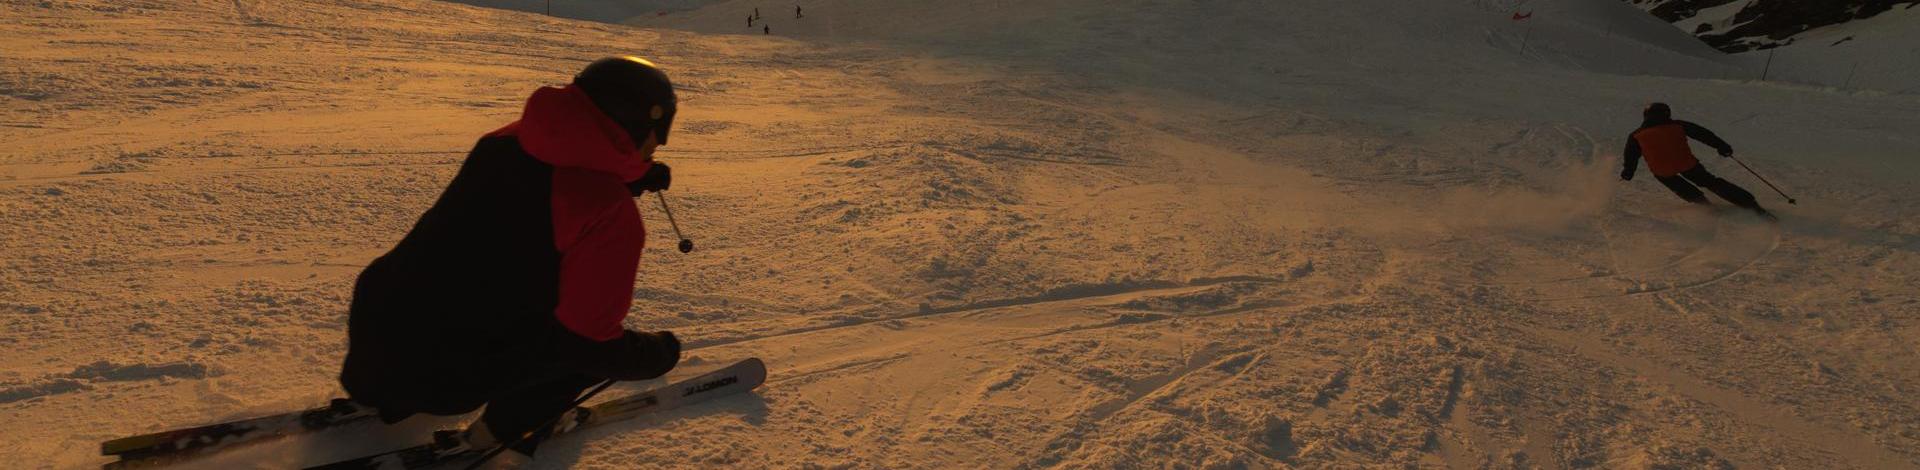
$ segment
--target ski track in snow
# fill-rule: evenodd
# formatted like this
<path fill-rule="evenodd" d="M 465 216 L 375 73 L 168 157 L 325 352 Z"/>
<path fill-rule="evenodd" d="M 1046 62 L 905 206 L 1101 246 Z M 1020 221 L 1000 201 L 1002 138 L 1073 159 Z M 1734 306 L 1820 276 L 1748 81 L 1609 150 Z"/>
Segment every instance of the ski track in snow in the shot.
<path fill-rule="evenodd" d="M 416 167 L 439 167 L 459 165 L 459 161 L 426 163 L 354 163 L 331 165 L 301 165 L 267 166 L 221 169 L 203 169 L 139 170 L 117 171 L 106 173 L 18 178 L 6 181 L 17 186 L 21 184 L 41 184 L 53 182 L 97 180 L 155 175 L 160 176 L 245 174 L 254 173 L 315 170 L 370 169 Z"/>
<path fill-rule="evenodd" d="M 1645 288 L 1635 287 L 1619 294 L 1605 294 L 1585 296 L 1543 298 L 1542 301 L 1551 302 L 1598 299 L 1618 297 L 1639 296 L 1694 289 L 1709 286 L 1740 274 L 1764 260 L 1780 246 L 1782 234 L 1777 226 L 1769 229 L 1771 239 L 1767 247 L 1732 269 L 1720 270 L 1698 280 L 1681 282 L 1663 281 L 1657 286 Z M 1682 266 L 1685 260 L 1697 254 L 1700 250 L 1694 250 L 1670 263 L 1666 267 Z M 1647 281 L 1635 281 L 1623 274 L 1605 276 L 1591 279 L 1619 278 L 1628 280 L 1638 285 L 1645 285 Z M 1716 218 L 1716 233 L 1720 232 L 1725 225 Z"/>
<path fill-rule="evenodd" d="M 686 343 L 688 350 L 694 350 L 824 331 L 865 326 L 883 322 L 891 322 L 955 314 L 962 314 L 994 309 L 1025 307 L 1058 302 L 1069 302 L 1099 297 L 1112 297 L 1189 289 L 1217 285 L 1229 282 L 1281 282 L 1274 279 L 1231 277 L 1216 279 L 1204 279 L 1182 284 L 1166 281 L 1149 281 L 1136 283 L 1138 287 L 1121 284 L 1087 286 L 1060 292 L 1027 297 L 979 302 L 949 307 L 928 308 L 916 313 L 850 321 L 842 323 L 800 328 L 769 335 L 708 342 L 693 340 Z"/>
<path fill-rule="evenodd" d="M 1602 363 L 1609 367 L 1631 371 L 1640 377 L 1661 382 L 1692 399 L 1712 403 L 1716 409 L 1733 414 L 1738 419 L 1771 432 L 1791 436 L 1795 439 L 1808 441 L 1829 452 L 1849 466 L 1863 468 L 1897 468 L 1912 461 L 1871 442 L 1871 437 L 1830 429 L 1828 425 L 1817 421 L 1811 422 L 1764 401 L 1749 397 L 1737 390 L 1731 390 L 1664 368 L 1655 362 L 1620 355 L 1604 345 L 1590 339 L 1553 331 L 1530 329 L 1531 335 L 1552 341 L 1558 346 L 1574 350 L 1582 357 Z"/>

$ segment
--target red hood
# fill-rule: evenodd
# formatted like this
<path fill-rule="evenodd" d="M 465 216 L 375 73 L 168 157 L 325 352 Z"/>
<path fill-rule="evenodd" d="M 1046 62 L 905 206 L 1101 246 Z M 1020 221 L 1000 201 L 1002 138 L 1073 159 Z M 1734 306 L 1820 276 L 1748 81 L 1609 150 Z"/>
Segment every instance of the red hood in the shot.
<path fill-rule="evenodd" d="M 522 148 L 536 159 L 556 167 L 579 168 L 617 175 L 623 181 L 638 180 L 651 165 L 651 160 L 641 156 L 628 134 L 616 123 L 599 111 L 584 92 L 570 85 L 563 87 L 541 87 L 529 98 L 520 119 L 490 134 L 497 136 L 517 136 Z"/>

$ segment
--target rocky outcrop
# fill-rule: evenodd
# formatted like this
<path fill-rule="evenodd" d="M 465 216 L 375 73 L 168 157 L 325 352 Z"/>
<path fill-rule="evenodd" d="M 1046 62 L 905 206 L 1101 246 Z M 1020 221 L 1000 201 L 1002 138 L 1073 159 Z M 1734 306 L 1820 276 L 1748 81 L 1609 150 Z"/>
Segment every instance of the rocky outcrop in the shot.
<path fill-rule="evenodd" d="M 1626 0 L 1666 21 L 1681 25 L 1713 47 L 1731 53 L 1770 48 L 1792 43 L 1798 34 L 1814 29 L 1872 17 L 1896 8 L 1913 8 L 1920 4 L 1920 0 Z M 1741 2 L 1745 6 L 1730 6 Z"/>

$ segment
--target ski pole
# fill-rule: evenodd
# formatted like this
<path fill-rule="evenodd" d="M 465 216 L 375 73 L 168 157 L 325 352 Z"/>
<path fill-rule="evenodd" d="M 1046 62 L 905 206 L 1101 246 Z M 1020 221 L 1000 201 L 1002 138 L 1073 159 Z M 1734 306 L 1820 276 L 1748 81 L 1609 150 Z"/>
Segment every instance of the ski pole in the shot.
<path fill-rule="evenodd" d="M 554 426 L 566 415 L 566 411 L 562 411 L 544 424 L 531 431 L 523 433 L 512 441 L 498 445 L 484 454 L 476 461 L 465 468 L 465 470 L 475 470 L 506 450 L 523 442 L 539 431 Z M 581 406 L 588 400 L 605 390 L 616 382 L 613 380 L 607 380 L 573 402 L 566 410 L 572 410 Z"/>
<path fill-rule="evenodd" d="M 678 248 L 681 253 L 690 253 L 695 248 L 692 240 L 685 237 L 680 230 L 669 206 L 667 204 L 663 192 L 657 191 L 655 193 L 658 197 L 660 203 L 668 218 L 671 225 L 679 239 Z"/>
<path fill-rule="evenodd" d="M 1729 155 L 1728 158 L 1733 160 L 1775 191 L 1788 201 L 1791 205 L 1797 205 L 1797 200 L 1781 191 L 1780 189 L 1750 167 L 1740 160 Z"/>

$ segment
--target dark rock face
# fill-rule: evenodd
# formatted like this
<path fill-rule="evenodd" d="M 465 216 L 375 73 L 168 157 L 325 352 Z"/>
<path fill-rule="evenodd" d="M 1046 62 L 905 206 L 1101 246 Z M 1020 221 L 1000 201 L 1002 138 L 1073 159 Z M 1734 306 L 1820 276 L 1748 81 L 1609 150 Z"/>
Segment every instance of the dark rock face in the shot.
<path fill-rule="evenodd" d="M 1753 2 L 1737 12 L 1730 23 L 1734 27 L 1718 32 L 1712 24 L 1701 24 L 1692 32 L 1714 48 L 1731 53 L 1770 48 L 1793 42 L 1793 36 L 1812 29 L 1871 17 L 1895 8 L 1914 8 L 1920 0 L 1626 0 L 1669 22 L 1679 22 L 1696 17 L 1701 10 L 1737 2 Z"/>

